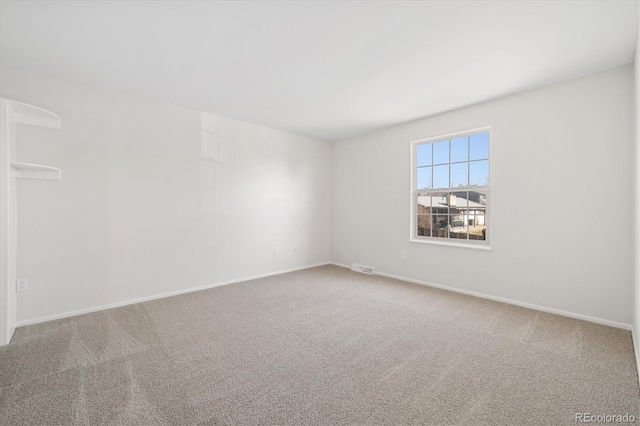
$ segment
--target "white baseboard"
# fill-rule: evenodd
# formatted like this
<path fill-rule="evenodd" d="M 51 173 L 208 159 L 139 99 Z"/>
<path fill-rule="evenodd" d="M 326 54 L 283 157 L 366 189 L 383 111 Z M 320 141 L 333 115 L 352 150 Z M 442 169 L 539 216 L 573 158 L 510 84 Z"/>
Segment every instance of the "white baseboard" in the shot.
<path fill-rule="evenodd" d="M 633 326 L 631 331 L 632 335 L 632 340 L 635 358 L 637 366 L 637 372 L 639 381 L 640 379 L 640 347 L 638 346 L 638 342 L 639 342 L 636 335 L 636 331 L 634 327 Z"/>
<path fill-rule="evenodd" d="M 585 315 L 542 306 L 505 298 L 457 288 L 409 278 L 377 271 L 373 274 L 404 281 L 427 286 L 463 294 L 504 303 L 544 312 L 573 318 L 599 324 L 632 331 L 632 325 Z M 333 265 L 346 268 L 350 268 L 350 266 L 333 262 L 330 263 Z"/>
<path fill-rule="evenodd" d="M 226 281 L 206 285 L 192 288 L 185 289 L 124 301 L 61 313 L 26 320 L 18 321 L 16 326 L 19 327 L 60 319 L 111 309 L 129 305 L 178 295 L 199 291 L 221 286 L 268 277 L 330 264 L 330 262 L 324 262 L 315 264 L 268 273 Z"/>

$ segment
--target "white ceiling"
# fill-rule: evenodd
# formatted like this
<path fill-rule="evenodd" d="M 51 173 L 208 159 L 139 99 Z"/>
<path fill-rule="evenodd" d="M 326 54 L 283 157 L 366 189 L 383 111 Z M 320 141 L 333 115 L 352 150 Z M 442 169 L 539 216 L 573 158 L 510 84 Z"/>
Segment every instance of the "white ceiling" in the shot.
<path fill-rule="evenodd" d="M 194 2 L 189 1 L 0 1 L 0 51 L 2 64 L 149 97 L 172 103 L 330 140 L 334 140 L 633 62 L 638 30 L 638 1 L 625 1 L 347 1 Z"/>

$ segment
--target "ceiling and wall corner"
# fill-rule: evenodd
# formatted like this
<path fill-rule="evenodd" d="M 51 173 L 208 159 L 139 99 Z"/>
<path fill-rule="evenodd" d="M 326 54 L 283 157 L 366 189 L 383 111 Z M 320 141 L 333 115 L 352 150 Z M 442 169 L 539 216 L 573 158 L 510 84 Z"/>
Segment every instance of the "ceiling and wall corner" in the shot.
<path fill-rule="evenodd" d="M 278 1 L 261 2 L 151 1 L 125 2 L 55 1 L 0 1 L 0 51 L 3 64 L 79 82 L 149 97 L 165 102 L 329 140 L 340 139 L 631 63 L 634 56 L 638 3 L 633 1 L 494 1 L 302 2 Z"/>

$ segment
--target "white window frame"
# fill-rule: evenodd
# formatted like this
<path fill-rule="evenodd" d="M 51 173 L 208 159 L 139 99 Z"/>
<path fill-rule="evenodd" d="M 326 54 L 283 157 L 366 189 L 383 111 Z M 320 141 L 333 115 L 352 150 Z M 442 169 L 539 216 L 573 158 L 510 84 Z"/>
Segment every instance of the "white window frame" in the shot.
<path fill-rule="evenodd" d="M 491 229 L 491 194 L 490 196 L 492 172 L 493 167 L 492 155 L 491 126 L 477 128 L 416 140 L 410 142 L 411 174 L 410 195 L 411 199 L 410 224 L 410 242 L 428 244 L 458 247 L 486 250 L 491 250 L 490 239 Z M 485 225 L 486 229 L 485 240 L 462 240 L 428 236 L 418 236 L 417 221 L 417 193 L 425 190 L 417 190 L 417 146 L 426 143 L 432 143 L 464 136 L 469 136 L 481 133 L 489 133 L 489 154 L 488 158 L 489 168 L 489 185 L 480 187 L 472 186 L 449 188 L 428 189 L 434 191 L 471 190 L 481 188 L 486 191 Z"/>

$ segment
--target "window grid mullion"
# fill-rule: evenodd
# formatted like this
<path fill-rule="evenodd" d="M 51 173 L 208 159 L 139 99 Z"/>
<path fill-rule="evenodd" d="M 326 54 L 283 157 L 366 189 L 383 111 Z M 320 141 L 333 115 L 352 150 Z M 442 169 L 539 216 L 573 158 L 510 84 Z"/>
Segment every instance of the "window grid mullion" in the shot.
<path fill-rule="evenodd" d="M 431 157 L 431 175 L 429 185 L 430 188 L 433 188 L 433 182 L 434 176 L 433 178 L 434 168 L 434 145 L 432 142 L 431 147 L 431 152 L 432 150 Z"/>
<path fill-rule="evenodd" d="M 471 142 L 470 140 L 470 136 L 468 136 L 467 139 L 467 147 L 468 151 L 467 160 L 467 177 L 466 181 L 467 185 L 470 185 L 470 146 Z"/>
<path fill-rule="evenodd" d="M 428 213 L 418 213 L 418 207 L 414 211 L 415 217 L 428 217 L 429 231 L 427 236 L 432 237 L 438 223 L 436 219 L 441 216 L 436 209 L 444 210 L 446 217 L 443 223 L 445 227 L 445 240 L 451 239 L 450 229 L 455 224 L 452 220 L 453 210 L 451 204 L 451 196 L 454 192 L 458 193 L 462 192 L 467 201 L 467 205 L 460 210 L 459 214 L 465 233 L 464 240 L 476 244 L 470 237 L 470 221 L 476 224 L 478 210 L 474 207 L 472 219 L 470 193 L 480 191 L 484 192 L 484 197 L 479 193 L 480 200 L 487 199 L 489 190 L 488 179 L 486 185 L 471 185 L 470 178 L 470 167 L 472 162 L 489 161 L 489 157 L 471 160 L 471 136 L 481 133 L 469 133 L 465 135 L 467 146 L 467 159 L 463 161 L 452 161 L 452 147 L 451 138 L 426 141 L 419 143 L 413 142 L 415 149 L 414 153 L 417 160 L 417 147 L 429 142 L 431 153 L 431 160 L 430 165 L 418 165 L 418 161 L 414 162 L 414 171 L 426 167 L 431 167 L 430 174 L 430 180 L 426 188 L 418 189 L 418 180 L 414 182 L 414 202 L 418 206 L 417 197 L 424 196 L 429 198 Z M 452 168 L 453 164 L 466 164 L 466 185 L 458 187 L 452 187 Z M 435 166 L 443 166 L 448 165 L 448 187 L 435 188 Z M 435 164 L 435 143 L 448 140 L 448 162 Z M 488 207 L 486 203 L 480 208 L 486 224 L 488 219 L 486 217 Z M 437 193 L 439 198 L 444 200 L 434 206 L 434 197 Z M 417 228 L 414 228 L 414 235 L 419 236 Z"/>

